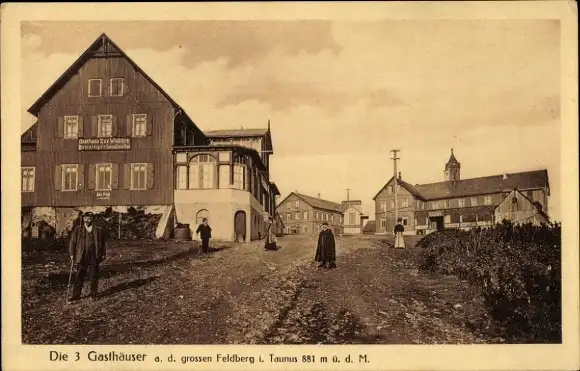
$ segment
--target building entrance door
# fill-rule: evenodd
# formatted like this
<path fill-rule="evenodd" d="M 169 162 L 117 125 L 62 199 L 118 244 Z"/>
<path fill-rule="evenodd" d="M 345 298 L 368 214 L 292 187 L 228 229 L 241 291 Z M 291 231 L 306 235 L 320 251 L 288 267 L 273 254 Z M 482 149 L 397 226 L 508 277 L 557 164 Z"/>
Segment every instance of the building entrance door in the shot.
<path fill-rule="evenodd" d="M 234 223 L 235 239 L 238 243 L 239 242 L 245 241 L 246 235 L 246 215 L 245 211 L 237 211 L 235 214 L 234 219 Z"/>

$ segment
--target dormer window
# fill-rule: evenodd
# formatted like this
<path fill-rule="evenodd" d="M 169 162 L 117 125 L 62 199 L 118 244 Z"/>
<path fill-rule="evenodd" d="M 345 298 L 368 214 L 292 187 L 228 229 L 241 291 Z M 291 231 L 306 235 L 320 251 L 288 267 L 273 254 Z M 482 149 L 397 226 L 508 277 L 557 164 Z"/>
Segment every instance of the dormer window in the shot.
<path fill-rule="evenodd" d="M 89 79 L 88 82 L 88 97 L 101 97 L 102 95 L 102 79 Z"/>

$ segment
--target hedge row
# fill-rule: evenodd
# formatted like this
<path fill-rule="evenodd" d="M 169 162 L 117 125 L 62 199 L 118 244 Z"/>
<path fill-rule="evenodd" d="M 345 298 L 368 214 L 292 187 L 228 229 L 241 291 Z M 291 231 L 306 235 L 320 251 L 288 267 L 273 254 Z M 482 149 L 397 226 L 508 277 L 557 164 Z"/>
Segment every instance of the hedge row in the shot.
<path fill-rule="evenodd" d="M 561 224 L 535 226 L 531 224 L 515 226 L 505 220 L 502 224 L 486 229 L 477 228 L 470 231 L 446 230 L 428 235 L 419 241 L 418 246 L 424 248 L 422 269 L 455 275 L 481 287 L 492 319 L 503 327 L 508 341 L 517 342 L 525 341 L 534 343 L 561 342 Z"/>

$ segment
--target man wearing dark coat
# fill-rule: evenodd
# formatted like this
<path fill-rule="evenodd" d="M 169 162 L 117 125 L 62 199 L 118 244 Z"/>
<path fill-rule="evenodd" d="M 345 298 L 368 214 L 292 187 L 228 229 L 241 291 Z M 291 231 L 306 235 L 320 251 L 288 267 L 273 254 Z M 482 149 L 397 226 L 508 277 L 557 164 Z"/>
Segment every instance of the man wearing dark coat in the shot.
<path fill-rule="evenodd" d="M 108 242 L 106 233 L 101 227 L 93 225 L 94 219 L 94 215 L 88 211 L 82 215 L 83 224 L 76 226 L 71 234 L 69 245 L 70 260 L 76 264 L 76 272 L 73 291 L 73 294 L 69 300 L 71 302 L 76 301 L 80 299 L 83 285 L 87 271 L 90 282 L 90 295 L 93 300 L 98 299 L 99 264 L 106 259 Z"/>
<path fill-rule="evenodd" d="M 328 223 L 324 222 L 322 226 L 322 230 L 319 234 L 318 242 L 315 257 L 315 261 L 319 263 L 318 268 L 322 268 L 329 269 L 336 268 L 335 259 L 336 261 L 335 241 L 334 236 L 332 232 L 328 227 Z"/>
<path fill-rule="evenodd" d="M 207 217 L 202 219 L 202 224 L 199 225 L 196 231 L 196 235 L 200 235 L 202 243 L 202 251 L 203 253 L 207 253 L 209 245 L 209 240 L 211 237 L 211 232 L 212 230 L 208 223 Z"/>

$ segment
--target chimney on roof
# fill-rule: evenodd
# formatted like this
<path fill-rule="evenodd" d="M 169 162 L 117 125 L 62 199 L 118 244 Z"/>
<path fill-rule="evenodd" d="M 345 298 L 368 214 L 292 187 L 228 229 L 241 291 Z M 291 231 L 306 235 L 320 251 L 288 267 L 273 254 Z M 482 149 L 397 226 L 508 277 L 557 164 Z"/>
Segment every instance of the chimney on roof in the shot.
<path fill-rule="evenodd" d="M 320 200 L 321 195 L 319 192 L 317 195 L 317 196 Z"/>
<path fill-rule="evenodd" d="M 398 179 L 401 180 L 401 172 L 398 172 Z"/>
<path fill-rule="evenodd" d="M 506 180 L 508 176 L 508 174 L 507 173 L 503 173 L 503 180 Z"/>

